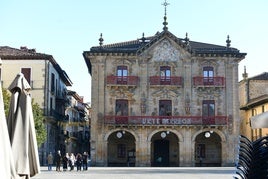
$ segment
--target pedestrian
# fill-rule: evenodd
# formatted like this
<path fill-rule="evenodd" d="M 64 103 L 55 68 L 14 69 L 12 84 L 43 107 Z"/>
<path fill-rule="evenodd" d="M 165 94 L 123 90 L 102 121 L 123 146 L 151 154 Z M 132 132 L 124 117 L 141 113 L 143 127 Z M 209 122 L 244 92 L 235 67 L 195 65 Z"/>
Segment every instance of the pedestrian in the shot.
<path fill-rule="evenodd" d="M 47 157 L 48 167 L 48 171 L 51 171 L 52 170 L 53 160 L 53 156 L 51 152 L 50 152 L 48 156 Z"/>
<path fill-rule="evenodd" d="M 75 157 L 73 153 L 71 153 L 69 157 L 69 161 L 70 171 L 74 170 L 75 161 Z"/>
<path fill-rule="evenodd" d="M 55 160 L 56 160 L 56 171 L 60 172 L 62 170 L 60 170 L 62 158 L 60 150 L 57 151 L 59 152 L 57 152 Z"/>
<path fill-rule="evenodd" d="M 68 167 L 69 155 L 67 152 L 65 156 L 64 156 L 62 160 L 63 164 L 63 171 L 67 171 L 68 169 Z"/>
<path fill-rule="evenodd" d="M 83 170 L 87 170 L 88 168 L 88 156 L 87 152 L 84 152 L 82 157 L 83 159 L 82 163 L 83 161 Z"/>
<path fill-rule="evenodd" d="M 76 156 L 76 161 L 77 171 L 81 171 L 82 161 L 82 156 L 79 152 Z"/>

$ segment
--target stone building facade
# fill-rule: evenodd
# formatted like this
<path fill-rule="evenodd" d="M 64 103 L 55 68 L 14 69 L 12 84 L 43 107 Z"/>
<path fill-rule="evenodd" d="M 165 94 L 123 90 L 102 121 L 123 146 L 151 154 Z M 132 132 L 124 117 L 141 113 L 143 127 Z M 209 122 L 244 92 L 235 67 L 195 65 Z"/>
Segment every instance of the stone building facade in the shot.
<path fill-rule="evenodd" d="M 268 73 L 266 72 L 260 74 L 255 76 L 251 77 L 248 78 L 248 75 L 245 68 L 245 70 L 243 76 L 243 81 L 242 79 L 239 83 L 239 95 L 240 103 L 241 125 L 241 134 L 245 136 L 249 139 L 253 141 L 261 137 L 266 136 L 268 135 L 268 130 L 267 128 L 257 129 L 252 129 L 250 123 L 250 118 L 254 116 L 268 111 Z"/>
<path fill-rule="evenodd" d="M 91 143 L 91 161 L 93 166 L 168 166 L 172 167 L 179 166 L 233 166 L 235 157 L 240 126 L 238 91 L 238 63 L 247 55 L 234 48 L 230 48 L 230 41 L 228 37 L 226 46 L 190 41 L 186 33 L 186 38 L 178 38 L 168 30 L 164 22 L 163 31 L 149 37 L 143 37 L 132 41 L 103 45 L 102 34 L 99 40 L 100 44 L 82 53 L 92 79 L 92 96 Z"/>
<path fill-rule="evenodd" d="M 23 73 L 31 87 L 31 96 L 35 103 L 38 103 L 41 109 L 43 110 L 45 118 L 45 125 L 47 133 L 47 140 L 39 148 L 39 156 L 41 165 L 45 165 L 47 161 L 47 156 L 49 152 L 56 153 L 57 150 L 65 150 L 64 141 L 59 141 L 63 135 L 60 130 L 59 122 L 66 120 L 65 109 L 68 101 L 67 94 L 67 87 L 72 86 L 72 83 L 66 72 L 61 68 L 52 55 L 42 53 L 38 53 L 35 49 L 29 49 L 26 47 L 22 47 L 19 49 L 6 46 L 0 46 L 0 58 L 2 61 L 2 65 L 0 69 L 0 76 L 2 87 L 7 89 L 18 73 Z"/>
<path fill-rule="evenodd" d="M 36 49 L 29 49 L 26 47 L 22 47 L 19 49 L 6 46 L 0 46 L 0 57 L 1 61 L 0 72 L 0 78 L 3 88 L 7 89 L 18 73 L 23 73 L 31 87 L 31 96 L 34 102 L 38 103 L 43 112 L 45 119 L 45 124 L 47 135 L 46 140 L 39 148 L 40 165 L 47 165 L 47 156 L 50 151 L 55 155 L 58 149 L 63 153 L 67 152 L 71 153 L 84 152 L 89 150 L 90 110 L 89 104 L 83 102 L 83 98 L 74 91 L 67 90 L 67 87 L 71 87 L 72 83 L 66 72 L 65 72 L 51 55 L 36 52 Z"/>

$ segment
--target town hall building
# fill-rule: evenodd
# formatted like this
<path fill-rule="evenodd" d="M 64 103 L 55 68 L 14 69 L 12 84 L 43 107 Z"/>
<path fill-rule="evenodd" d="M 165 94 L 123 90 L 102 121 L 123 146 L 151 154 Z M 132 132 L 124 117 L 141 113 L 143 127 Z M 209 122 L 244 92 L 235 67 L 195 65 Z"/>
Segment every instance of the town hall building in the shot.
<path fill-rule="evenodd" d="M 189 40 L 188 35 L 184 38 L 177 37 L 168 30 L 165 13 L 162 33 L 158 31 L 155 35 L 147 37 L 143 36 L 136 40 L 104 45 L 102 33 L 97 46 L 91 47 L 89 51 L 84 51 L 83 55 L 89 72 L 92 77 L 92 110 L 90 142 L 91 146 L 90 153 L 92 166 L 99 166 L 176 167 L 183 166 L 233 166 L 237 152 L 237 145 L 240 126 L 238 91 L 238 63 L 245 58 L 246 53 L 241 53 L 238 49 L 231 47 L 231 42 L 228 35 L 225 45 L 217 45 Z"/>

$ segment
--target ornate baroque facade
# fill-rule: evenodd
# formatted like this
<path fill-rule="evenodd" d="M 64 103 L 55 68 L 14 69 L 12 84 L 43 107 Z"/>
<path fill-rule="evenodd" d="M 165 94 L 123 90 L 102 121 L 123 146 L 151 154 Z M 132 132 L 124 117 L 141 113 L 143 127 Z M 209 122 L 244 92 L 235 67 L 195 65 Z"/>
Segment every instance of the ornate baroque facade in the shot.
<path fill-rule="evenodd" d="M 170 32 L 165 25 L 163 31 L 150 37 L 143 37 L 136 40 L 113 44 L 103 45 L 103 39 L 101 34 L 100 44 L 83 53 L 84 58 L 92 78 L 92 107 L 91 132 L 91 161 L 93 166 L 217 166 L 233 166 L 239 132 L 238 68 L 238 63 L 247 55 L 230 46 L 230 41 L 228 36 L 227 46 L 222 46 L 190 41 L 186 34 L 186 38 L 178 38 Z"/>

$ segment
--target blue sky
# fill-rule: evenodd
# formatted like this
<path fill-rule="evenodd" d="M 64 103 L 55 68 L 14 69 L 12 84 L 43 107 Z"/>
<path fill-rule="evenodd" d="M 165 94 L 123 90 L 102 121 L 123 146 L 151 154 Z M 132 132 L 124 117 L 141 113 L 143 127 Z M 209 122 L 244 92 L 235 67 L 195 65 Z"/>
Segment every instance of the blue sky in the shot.
<path fill-rule="evenodd" d="M 74 84 L 70 89 L 75 91 L 80 95 L 85 97 L 85 101 L 89 103 L 91 96 L 91 91 L 90 76 L 83 58 L 82 53 L 99 44 L 99 35 L 103 32 L 104 44 L 133 40 L 141 37 L 144 32 L 146 37 L 153 35 L 158 31 L 162 31 L 163 25 L 164 7 L 161 5 L 165 0 L 99 0 L 95 1 L 91 0 L 10 0 L 1 0 L 0 5 L 0 46 L 7 46 L 18 48 L 25 45 L 29 48 L 35 48 L 37 52 L 51 54 L 59 64 L 67 73 Z M 268 15 L 267 10 L 268 4 L 268 0 L 167 0 L 170 4 L 167 8 L 168 27 L 169 31 L 178 37 L 184 38 L 187 31 L 190 40 L 221 45 L 226 45 L 226 37 L 230 34 L 231 46 L 237 48 L 242 52 L 248 53 L 246 57 L 239 65 L 239 76 L 240 80 L 245 65 L 250 76 L 252 76 L 268 71 L 268 57 L 264 52 L 268 52 L 268 34 Z"/>

